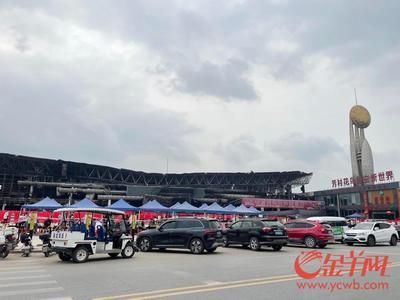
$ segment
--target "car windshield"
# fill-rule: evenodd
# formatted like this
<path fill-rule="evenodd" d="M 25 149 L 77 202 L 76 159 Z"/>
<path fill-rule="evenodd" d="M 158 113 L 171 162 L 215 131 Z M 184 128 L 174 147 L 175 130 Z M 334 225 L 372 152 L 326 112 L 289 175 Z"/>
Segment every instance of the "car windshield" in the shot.
<path fill-rule="evenodd" d="M 356 225 L 353 229 L 360 230 L 371 230 L 373 225 L 373 223 L 360 223 Z"/>
<path fill-rule="evenodd" d="M 279 227 L 283 227 L 283 224 L 279 223 L 281 222 L 273 221 L 262 221 L 263 225 L 269 227 L 275 226 Z"/>

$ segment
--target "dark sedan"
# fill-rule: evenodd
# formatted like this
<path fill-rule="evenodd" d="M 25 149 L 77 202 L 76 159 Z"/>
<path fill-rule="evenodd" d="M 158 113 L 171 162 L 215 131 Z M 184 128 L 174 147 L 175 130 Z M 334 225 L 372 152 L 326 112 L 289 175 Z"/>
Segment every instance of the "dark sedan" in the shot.
<path fill-rule="evenodd" d="M 170 248 L 180 248 L 189 249 L 192 253 L 197 254 L 203 253 L 205 249 L 208 252 L 214 252 L 218 246 L 223 246 L 222 233 L 222 228 L 220 224 L 217 220 L 198 218 L 178 218 L 169 220 L 164 223 L 157 229 L 146 230 L 139 233 L 137 239 L 136 243 L 139 249 L 144 252 L 151 251 L 154 247 L 163 250 Z"/>
<path fill-rule="evenodd" d="M 239 244 L 245 247 L 249 246 L 251 250 L 259 250 L 262 245 L 265 245 L 273 248 L 273 250 L 278 251 L 285 245 L 288 243 L 288 237 L 284 226 L 279 222 L 264 220 L 253 220 L 250 219 L 246 220 L 239 220 L 228 227 L 224 232 L 224 246 L 226 247 L 233 244 Z"/>

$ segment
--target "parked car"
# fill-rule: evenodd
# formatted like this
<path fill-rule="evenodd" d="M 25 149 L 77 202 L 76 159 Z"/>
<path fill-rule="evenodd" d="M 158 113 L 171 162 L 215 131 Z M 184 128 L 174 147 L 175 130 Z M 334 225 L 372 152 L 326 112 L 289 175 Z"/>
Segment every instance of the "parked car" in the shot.
<path fill-rule="evenodd" d="M 312 221 L 321 223 L 322 224 L 327 224 L 331 226 L 335 241 L 339 241 L 339 242 L 343 243 L 343 235 L 345 231 L 349 229 L 346 219 L 342 217 L 324 216 L 320 216 L 322 217 L 311 217 L 307 218 L 308 221 Z"/>
<path fill-rule="evenodd" d="M 224 232 L 224 246 L 227 247 L 230 245 L 239 244 L 245 247 L 250 247 L 250 249 L 255 251 L 259 250 L 262 245 L 265 245 L 273 248 L 273 250 L 278 251 L 285 245 L 288 243 L 288 237 L 284 226 L 280 223 L 275 221 L 261 220 L 252 220 L 239 220 L 228 227 Z"/>
<path fill-rule="evenodd" d="M 305 220 L 296 220 L 286 223 L 285 226 L 286 230 L 288 234 L 289 243 L 302 244 L 309 248 L 314 248 L 318 246 L 320 248 L 324 248 L 329 243 L 334 241 L 334 237 L 331 226 L 327 224 L 322 224 L 318 222 L 309 221 Z"/>
<path fill-rule="evenodd" d="M 178 248 L 189 249 L 194 254 L 201 254 L 205 250 L 210 253 L 215 251 L 218 247 L 223 245 L 222 236 L 222 228 L 219 222 L 213 219 L 197 218 L 178 218 L 169 220 L 164 223 L 157 229 L 146 230 L 139 233 L 136 242 L 139 249 L 144 252 L 150 251 L 154 248 L 158 248 L 160 250 L 164 250 L 168 248 Z"/>
<path fill-rule="evenodd" d="M 399 238 L 398 233 L 395 227 L 389 223 L 385 222 L 363 222 L 358 224 L 353 228 L 345 232 L 344 237 L 344 242 L 348 245 L 352 245 L 355 243 L 361 243 L 365 244 L 369 246 L 373 246 L 377 243 L 391 243 L 389 244 L 396 247 L 398 239 Z"/>

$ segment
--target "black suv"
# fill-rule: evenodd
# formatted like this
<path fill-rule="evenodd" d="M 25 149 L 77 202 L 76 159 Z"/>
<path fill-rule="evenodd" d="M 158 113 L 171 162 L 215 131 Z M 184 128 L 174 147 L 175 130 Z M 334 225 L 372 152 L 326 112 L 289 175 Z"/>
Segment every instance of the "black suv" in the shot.
<path fill-rule="evenodd" d="M 224 232 L 223 240 L 225 248 L 232 244 L 241 244 L 244 248 L 250 246 L 250 249 L 255 251 L 259 250 L 262 245 L 271 246 L 273 250 L 278 251 L 285 245 L 288 243 L 288 237 L 283 225 L 279 222 L 266 220 L 239 220 L 228 227 Z"/>
<path fill-rule="evenodd" d="M 139 233 L 137 238 L 136 243 L 140 250 L 146 252 L 151 251 L 154 247 L 164 251 L 167 248 L 183 248 L 188 249 L 195 254 L 201 254 L 205 250 L 208 252 L 214 252 L 218 246 L 223 246 L 222 233 L 222 228 L 220 224 L 217 220 L 198 218 L 177 218 L 169 220 L 164 223 L 157 229 L 146 230 Z"/>

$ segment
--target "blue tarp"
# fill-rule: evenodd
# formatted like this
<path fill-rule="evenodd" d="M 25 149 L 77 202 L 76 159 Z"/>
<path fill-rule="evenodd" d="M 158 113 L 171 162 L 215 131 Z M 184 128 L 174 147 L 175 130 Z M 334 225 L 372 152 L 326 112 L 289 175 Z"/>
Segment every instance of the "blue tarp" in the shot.
<path fill-rule="evenodd" d="M 54 210 L 62 207 L 62 205 L 55 201 L 55 200 L 48 197 L 47 197 L 34 204 L 23 205 L 22 208 L 31 209 L 52 210 Z"/>
<path fill-rule="evenodd" d="M 128 203 L 123 199 L 120 199 L 114 203 L 113 204 L 108 206 L 108 208 L 113 209 L 124 211 L 138 211 L 138 208 L 134 206 L 133 206 Z"/>
<path fill-rule="evenodd" d="M 156 200 L 152 200 L 150 201 L 139 207 L 138 206 L 138 210 L 142 211 L 159 212 L 171 212 L 170 208 L 166 207 L 162 205 L 157 201 Z"/>
<path fill-rule="evenodd" d="M 233 213 L 238 214 L 244 214 L 248 215 L 255 214 L 255 212 L 254 212 L 248 208 L 246 207 L 242 204 L 240 206 L 236 207 L 233 211 Z"/>
<path fill-rule="evenodd" d="M 186 201 L 185 201 L 177 207 L 173 209 L 174 211 L 179 212 L 187 212 L 191 213 L 200 212 L 202 211 L 198 208 L 192 205 Z"/>
<path fill-rule="evenodd" d="M 74 208 L 98 208 L 99 206 L 97 205 L 89 199 L 87 198 L 85 198 L 80 201 L 74 204 L 69 206 L 69 207 Z"/>

